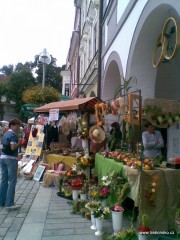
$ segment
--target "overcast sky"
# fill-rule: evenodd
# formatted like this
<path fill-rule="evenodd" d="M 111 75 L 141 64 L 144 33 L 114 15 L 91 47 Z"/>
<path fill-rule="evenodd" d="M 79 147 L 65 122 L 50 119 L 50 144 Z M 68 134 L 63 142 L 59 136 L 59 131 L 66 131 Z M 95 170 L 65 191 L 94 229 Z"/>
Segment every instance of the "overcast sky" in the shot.
<path fill-rule="evenodd" d="M 34 56 L 41 53 L 45 47 L 48 53 L 57 59 L 57 66 L 61 66 L 66 63 L 66 60 L 70 44 L 71 35 L 73 30 L 75 10 L 74 4 L 74 0 L 0 0 L 1 13 L 0 14 L 0 68 L 4 65 L 14 64 L 15 65 L 19 62 L 25 63 L 27 61 L 34 61 Z"/>

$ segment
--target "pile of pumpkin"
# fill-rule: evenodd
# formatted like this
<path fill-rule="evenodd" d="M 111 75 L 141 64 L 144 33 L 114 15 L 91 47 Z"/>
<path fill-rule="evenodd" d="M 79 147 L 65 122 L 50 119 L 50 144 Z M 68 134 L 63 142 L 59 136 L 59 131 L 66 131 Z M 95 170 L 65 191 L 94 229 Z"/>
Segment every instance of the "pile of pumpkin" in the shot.
<path fill-rule="evenodd" d="M 143 170 L 152 170 L 153 168 L 153 161 L 150 159 L 146 158 L 142 160 L 140 160 L 140 155 L 136 153 L 131 153 L 125 152 L 121 150 L 116 150 L 113 152 L 106 151 L 104 152 L 103 153 L 104 156 L 115 160 L 116 161 L 123 163 L 123 164 L 135 169 L 141 168 L 141 166 Z"/>

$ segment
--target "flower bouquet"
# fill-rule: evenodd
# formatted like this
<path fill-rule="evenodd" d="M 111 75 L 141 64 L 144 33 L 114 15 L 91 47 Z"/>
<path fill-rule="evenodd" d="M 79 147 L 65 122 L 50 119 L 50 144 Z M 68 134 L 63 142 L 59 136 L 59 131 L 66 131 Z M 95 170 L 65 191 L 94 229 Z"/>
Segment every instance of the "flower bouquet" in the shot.
<path fill-rule="evenodd" d="M 134 229 L 130 229 L 126 230 L 123 230 L 117 233 L 117 235 L 111 235 L 106 238 L 106 240 L 135 240 L 139 239 L 137 237 L 137 235 Z"/>
<path fill-rule="evenodd" d="M 101 236 L 103 233 L 103 220 L 106 219 L 110 218 L 110 214 L 111 212 L 109 208 L 107 207 L 103 207 L 102 204 L 99 208 L 95 209 L 94 213 L 93 211 L 93 216 L 95 220 L 96 228 L 97 231 L 95 233 L 96 236 Z"/>
<path fill-rule="evenodd" d="M 147 234 L 149 234 L 151 230 L 148 226 L 149 220 L 149 215 L 145 214 L 143 214 L 142 217 L 142 224 L 138 227 L 139 235 L 139 239 L 143 240 L 147 239 Z"/>
<path fill-rule="evenodd" d="M 84 180 L 82 188 L 80 189 L 80 193 L 83 194 L 87 194 L 89 189 L 88 181 L 86 180 Z"/>
<path fill-rule="evenodd" d="M 111 212 L 112 211 L 119 212 L 123 212 L 124 210 L 117 202 L 115 205 L 110 207 Z"/>
<path fill-rule="evenodd" d="M 87 115 L 85 114 L 80 118 L 78 118 L 78 128 L 77 132 L 78 136 L 82 139 L 88 139 L 89 135 L 88 124 L 87 119 Z"/>
<path fill-rule="evenodd" d="M 90 198 L 95 200 L 99 200 L 101 201 L 107 199 L 110 193 L 110 189 L 106 186 L 104 186 L 100 184 L 96 185 L 92 185 L 90 188 Z"/>
<path fill-rule="evenodd" d="M 96 208 L 93 214 L 95 218 L 108 219 L 110 218 L 111 212 L 109 208 L 110 207 L 104 207 L 100 206 L 99 208 Z"/>
<path fill-rule="evenodd" d="M 110 193 L 110 191 L 109 187 L 101 185 L 98 185 L 99 196 L 99 200 L 102 200 L 107 199 Z"/>
<path fill-rule="evenodd" d="M 82 188 L 83 184 L 83 180 L 80 178 L 76 178 L 78 179 L 73 179 L 71 182 L 71 189 L 74 190 L 80 190 Z"/>
<path fill-rule="evenodd" d="M 95 201 L 91 201 L 89 202 L 84 206 L 87 208 L 92 211 L 100 207 L 101 206 L 100 202 Z"/>
<path fill-rule="evenodd" d="M 114 234 L 114 235 L 118 235 L 117 234 L 122 228 L 123 212 L 124 210 L 117 202 L 114 206 L 110 207 L 110 209 L 112 212 L 112 223 Z"/>
<path fill-rule="evenodd" d="M 72 206 L 72 214 L 80 214 L 84 216 L 85 216 L 86 210 L 85 209 L 86 201 L 81 199 L 76 200 L 78 201 L 73 201 Z"/>
<path fill-rule="evenodd" d="M 87 156 L 88 157 L 85 156 L 81 157 L 83 156 L 76 158 L 75 164 L 81 168 L 82 169 L 86 169 L 92 165 L 92 161 L 91 157 Z"/>

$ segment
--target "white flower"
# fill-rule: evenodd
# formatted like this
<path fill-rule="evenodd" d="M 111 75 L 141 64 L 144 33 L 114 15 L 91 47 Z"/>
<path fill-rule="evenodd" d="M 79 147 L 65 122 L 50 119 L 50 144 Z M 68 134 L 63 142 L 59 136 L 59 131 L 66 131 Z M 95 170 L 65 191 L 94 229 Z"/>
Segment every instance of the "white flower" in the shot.
<path fill-rule="evenodd" d="M 72 166 L 72 170 L 76 171 L 77 167 L 78 166 L 74 165 Z"/>
<path fill-rule="evenodd" d="M 102 179 L 102 181 L 106 181 L 108 178 L 108 176 L 103 176 Z"/>
<path fill-rule="evenodd" d="M 108 185 L 112 182 L 110 181 L 106 181 L 108 182 L 103 182 L 104 187 L 105 186 L 110 186 Z"/>
<path fill-rule="evenodd" d="M 156 191 L 153 187 L 151 191 L 154 192 Z"/>

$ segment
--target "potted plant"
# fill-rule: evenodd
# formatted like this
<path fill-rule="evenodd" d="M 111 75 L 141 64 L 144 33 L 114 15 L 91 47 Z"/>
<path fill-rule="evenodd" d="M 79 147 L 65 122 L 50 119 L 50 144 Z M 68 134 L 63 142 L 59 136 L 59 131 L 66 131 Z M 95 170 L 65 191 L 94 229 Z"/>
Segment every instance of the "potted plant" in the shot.
<path fill-rule="evenodd" d="M 137 238 L 138 240 L 137 235 L 134 229 L 130 229 L 126 230 L 123 230 L 117 233 L 117 235 L 112 235 L 108 236 L 105 240 L 137 240 Z"/>
<path fill-rule="evenodd" d="M 87 179 L 86 181 L 85 179 L 82 187 L 79 192 L 80 192 L 80 199 L 87 200 L 87 195 L 89 188 Z"/>
<path fill-rule="evenodd" d="M 114 235 L 118 235 L 117 234 L 122 228 L 122 224 L 123 212 L 124 210 L 117 202 L 114 206 L 110 207 L 110 209 L 112 213 L 112 223 L 114 234 Z"/>
<path fill-rule="evenodd" d="M 118 232 L 121 231 L 122 227 L 123 215 L 124 209 L 122 208 L 122 204 L 123 202 L 126 198 L 129 193 L 130 189 L 129 183 L 127 181 L 122 187 L 118 189 L 117 194 L 118 192 L 117 202 L 116 204 L 110 207 L 110 208 L 112 212 L 112 223 L 113 227 L 114 235 L 117 235 Z"/>
<path fill-rule="evenodd" d="M 105 207 L 101 206 L 95 210 L 93 214 L 96 222 L 96 227 L 97 231 L 95 233 L 96 236 L 101 236 L 103 233 L 102 228 L 103 230 L 103 221 L 104 219 L 108 219 L 110 216 L 111 212 L 109 208 L 110 207 Z"/>
<path fill-rule="evenodd" d="M 98 208 L 99 208 L 101 204 L 100 203 L 100 202 L 95 201 L 91 201 L 84 206 L 88 209 L 89 209 L 89 210 L 91 214 L 91 223 L 92 221 L 91 229 L 96 230 L 96 222 L 94 216 L 94 211 Z"/>
<path fill-rule="evenodd" d="M 143 214 L 142 217 L 142 223 L 138 228 L 139 235 L 138 233 L 139 240 L 146 240 L 148 235 L 149 234 L 151 230 L 148 226 L 149 220 L 149 215 L 145 214 Z"/>
<path fill-rule="evenodd" d="M 72 204 L 72 214 L 80 214 L 84 216 L 85 216 L 86 211 L 85 208 L 86 210 L 85 206 L 87 202 L 85 200 L 79 199 L 77 201 L 73 201 Z"/>

